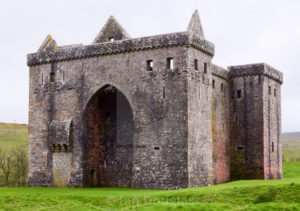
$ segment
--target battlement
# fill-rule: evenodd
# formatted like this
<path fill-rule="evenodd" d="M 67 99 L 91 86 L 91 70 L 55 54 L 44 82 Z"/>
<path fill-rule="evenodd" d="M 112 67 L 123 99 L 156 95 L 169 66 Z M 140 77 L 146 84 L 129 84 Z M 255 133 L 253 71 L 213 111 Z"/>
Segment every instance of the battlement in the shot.
<path fill-rule="evenodd" d="M 265 63 L 259 63 L 255 64 L 250 64 L 234 66 L 229 66 L 228 69 L 230 73 L 230 76 L 234 78 L 235 77 L 240 77 L 258 75 L 263 75 L 268 77 L 282 84 L 283 80 L 283 76 L 282 72 L 279 71 L 269 65 Z"/>

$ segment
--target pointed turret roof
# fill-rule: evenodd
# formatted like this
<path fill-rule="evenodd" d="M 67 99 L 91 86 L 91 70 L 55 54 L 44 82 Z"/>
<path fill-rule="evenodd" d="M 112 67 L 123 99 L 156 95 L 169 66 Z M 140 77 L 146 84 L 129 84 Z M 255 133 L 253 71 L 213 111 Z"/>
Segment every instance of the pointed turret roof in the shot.
<path fill-rule="evenodd" d="M 187 31 L 198 35 L 201 39 L 205 39 L 203 30 L 200 19 L 198 12 L 198 10 L 195 10 L 191 18 L 190 22 L 188 26 Z"/>
<path fill-rule="evenodd" d="M 56 41 L 50 36 L 52 35 L 47 35 L 46 39 L 43 42 L 38 50 L 38 52 L 45 51 L 53 50 L 57 48 L 57 46 Z"/>
<path fill-rule="evenodd" d="M 93 42 L 93 44 L 98 43 L 110 41 L 111 39 L 116 40 L 121 40 L 130 38 L 130 36 L 128 34 L 113 16 L 110 16 L 110 17 L 103 28 L 102 29 Z"/>

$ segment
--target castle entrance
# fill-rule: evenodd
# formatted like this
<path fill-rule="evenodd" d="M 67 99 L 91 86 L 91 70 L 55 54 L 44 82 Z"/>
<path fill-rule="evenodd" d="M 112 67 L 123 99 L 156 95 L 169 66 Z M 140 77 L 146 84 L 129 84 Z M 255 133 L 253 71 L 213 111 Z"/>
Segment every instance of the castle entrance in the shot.
<path fill-rule="evenodd" d="M 85 181 L 85 185 L 93 187 L 102 186 L 125 187 L 130 187 L 131 183 L 132 171 L 133 149 L 133 113 L 130 105 L 124 94 L 114 87 L 110 85 L 106 85 L 97 92 L 92 98 L 88 104 L 84 114 L 84 135 L 84 158 L 86 163 L 84 173 Z"/>

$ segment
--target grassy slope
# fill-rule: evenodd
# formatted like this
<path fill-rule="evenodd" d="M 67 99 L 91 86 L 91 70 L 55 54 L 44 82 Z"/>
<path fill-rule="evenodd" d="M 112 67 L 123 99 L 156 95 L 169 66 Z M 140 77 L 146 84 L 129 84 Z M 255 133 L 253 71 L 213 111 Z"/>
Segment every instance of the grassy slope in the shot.
<path fill-rule="evenodd" d="M 283 167 L 285 180 L 248 180 L 231 182 L 210 187 L 196 188 L 169 191 L 157 190 L 140 190 L 116 188 L 11 188 L 0 188 L 0 209 L 15 210 L 72 210 L 117 210 L 121 209 L 128 210 L 170 210 L 174 209 L 181 210 L 278 210 L 300 210 L 300 162 L 284 162 Z M 12 147 L 19 144 L 26 145 L 27 135 L 27 125 L 0 124 L 0 146 L 5 147 Z M 297 149 L 299 141 L 293 137 L 290 141 L 284 141 L 284 149 Z M 283 153 L 289 153 L 288 150 Z"/>

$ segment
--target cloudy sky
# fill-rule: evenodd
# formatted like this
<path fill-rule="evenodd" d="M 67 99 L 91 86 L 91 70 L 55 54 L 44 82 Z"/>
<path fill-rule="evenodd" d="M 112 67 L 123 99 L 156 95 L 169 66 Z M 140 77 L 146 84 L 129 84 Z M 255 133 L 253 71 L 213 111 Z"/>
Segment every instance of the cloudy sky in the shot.
<path fill-rule="evenodd" d="M 224 67 L 231 65 L 265 62 L 283 72 L 284 76 L 284 83 L 282 87 L 282 109 L 283 131 L 300 131 L 300 64 L 300 5 L 300 1 L 296 0 L 180 0 L 97 0 L 18 0 L 0 0 L 0 114 L 0 122 L 7 122 L 28 123 L 28 68 L 26 64 L 26 54 L 35 52 L 48 34 L 51 34 L 59 45 L 64 45 L 80 43 L 87 44 L 91 43 L 110 15 L 114 16 L 128 32 L 132 37 L 136 37 L 182 31 L 186 29 L 193 11 L 198 8 L 206 38 L 215 44 L 216 52 L 213 62 Z"/>

